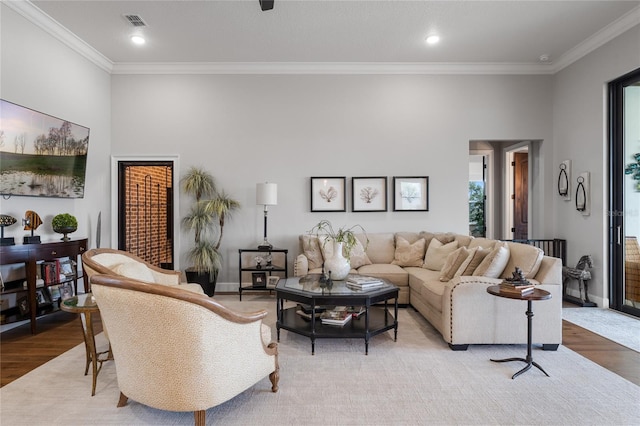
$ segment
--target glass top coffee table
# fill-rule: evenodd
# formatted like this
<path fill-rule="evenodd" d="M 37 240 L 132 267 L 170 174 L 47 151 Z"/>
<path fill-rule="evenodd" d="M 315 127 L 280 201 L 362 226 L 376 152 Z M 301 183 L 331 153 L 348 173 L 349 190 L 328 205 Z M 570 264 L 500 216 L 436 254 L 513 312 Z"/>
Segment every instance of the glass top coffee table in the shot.
<path fill-rule="evenodd" d="M 311 338 L 312 356 L 315 352 L 315 340 L 319 338 L 363 338 L 365 342 L 365 354 L 368 355 L 369 339 L 372 337 L 392 329 L 394 330 L 394 341 L 397 341 L 398 318 L 398 288 L 384 280 L 382 286 L 366 290 L 354 290 L 346 286 L 346 281 L 334 281 L 329 284 L 322 282 L 319 274 L 302 277 L 295 277 L 280 280 L 275 288 L 277 301 L 277 340 L 280 341 L 280 330 L 282 329 Z M 364 308 L 364 312 L 357 318 L 352 318 L 346 325 L 340 326 L 323 324 L 316 314 L 325 306 L 360 306 Z M 297 313 L 298 307 L 284 307 L 285 300 L 296 302 L 308 306 L 310 314 L 308 320 Z M 389 302 L 393 299 L 394 313 L 389 312 Z"/>

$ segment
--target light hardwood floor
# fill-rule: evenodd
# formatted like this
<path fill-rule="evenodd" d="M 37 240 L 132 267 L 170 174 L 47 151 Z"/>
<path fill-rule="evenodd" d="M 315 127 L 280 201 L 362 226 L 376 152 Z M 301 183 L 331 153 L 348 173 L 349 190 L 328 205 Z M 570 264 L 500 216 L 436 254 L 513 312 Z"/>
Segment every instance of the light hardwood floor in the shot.
<path fill-rule="evenodd" d="M 32 336 L 28 323 L 0 334 L 0 386 L 5 386 L 23 375 L 83 342 L 82 332 L 76 315 L 60 311 L 38 319 L 38 333 Z M 625 347 L 569 322 L 563 320 L 563 345 L 635 384 L 640 386 L 640 353 Z M 103 330 L 99 316 L 95 316 L 94 328 L 97 334 Z"/>

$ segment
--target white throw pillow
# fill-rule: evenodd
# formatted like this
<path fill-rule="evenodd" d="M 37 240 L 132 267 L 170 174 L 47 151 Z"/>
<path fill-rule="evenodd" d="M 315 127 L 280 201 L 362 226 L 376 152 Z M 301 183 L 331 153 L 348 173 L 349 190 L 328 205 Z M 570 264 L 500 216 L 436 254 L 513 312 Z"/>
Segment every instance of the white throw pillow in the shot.
<path fill-rule="evenodd" d="M 424 264 L 425 242 L 424 238 L 420 238 L 412 244 L 407 240 L 400 236 L 396 236 L 396 245 L 394 259 L 391 264 L 402 266 L 413 266 L 420 267 Z"/>
<path fill-rule="evenodd" d="M 476 269 L 473 274 L 473 276 L 483 276 L 491 278 L 497 278 L 501 275 L 509 260 L 510 254 L 507 244 L 503 242 L 497 242 L 494 247 L 494 248 L 484 259 Z"/>
<path fill-rule="evenodd" d="M 452 279 L 462 263 L 467 259 L 468 255 L 468 250 L 464 247 L 460 247 L 455 250 L 448 256 L 442 269 L 440 277 L 439 276 L 440 281 L 445 282 L 449 281 Z"/>
<path fill-rule="evenodd" d="M 453 241 L 447 244 L 442 244 L 437 238 L 433 238 L 430 243 L 425 256 L 423 268 L 438 271 L 442 270 L 448 256 L 458 248 L 458 241 Z"/>

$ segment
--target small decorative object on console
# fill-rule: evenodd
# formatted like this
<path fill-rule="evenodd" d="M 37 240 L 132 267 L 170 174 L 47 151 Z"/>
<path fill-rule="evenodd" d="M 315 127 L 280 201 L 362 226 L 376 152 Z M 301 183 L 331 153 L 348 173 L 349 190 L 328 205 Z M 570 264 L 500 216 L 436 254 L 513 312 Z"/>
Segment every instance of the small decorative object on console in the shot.
<path fill-rule="evenodd" d="M 68 213 L 63 213 L 55 216 L 52 220 L 52 227 L 54 232 L 63 234 L 62 241 L 69 241 L 68 233 L 76 232 L 78 223 L 76 218 L 72 215 Z"/>
<path fill-rule="evenodd" d="M 4 228 L 13 225 L 17 220 L 13 217 L 9 215 L 4 214 L 0 214 L 0 245 L 4 246 L 11 245 L 15 245 L 15 241 L 13 237 L 4 237 Z"/>
<path fill-rule="evenodd" d="M 30 210 L 26 210 L 25 217 L 21 220 L 24 226 L 24 230 L 31 230 L 31 236 L 24 236 L 23 241 L 24 244 L 41 244 L 40 236 L 34 235 L 34 231 L 43 223 L 41 217 L 35 212 Z"/>

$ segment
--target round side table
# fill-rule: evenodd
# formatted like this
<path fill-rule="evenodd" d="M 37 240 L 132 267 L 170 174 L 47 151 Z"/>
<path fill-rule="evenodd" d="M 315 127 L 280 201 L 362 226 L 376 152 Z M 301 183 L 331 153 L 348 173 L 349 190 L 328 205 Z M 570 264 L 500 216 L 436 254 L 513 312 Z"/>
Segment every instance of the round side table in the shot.
<path fill-rule="evenodd" d="M 551 298 L 551 294 L 547 291 L 542 289 L 536 288 L 531 292 L 524 294 L 519 294 L 504 292 L 501 291 L 499 285 L 495 285 L 487 288 L 487 292 L 495 296 L 508 298 L 518 300 L 527 300 L 527 309 L 526 314 L 528 319 L 527 328 L 527 353 L 526 358 L 511 358 L 495 360 L 494 358 L 490 360 L 494 362 L 503 362 L 518 361 L 525 362 L 527 365 L 519 371 L 515 373 L 511 378 L 514 379 L 521 374 L 529 370 L 533 365 L 549 377 L 545 370 L 537 363 L 533 361 L 532 354 L 532 319 L 533 315 L 532 304 L 533 300 L 546 300 Z"/>
<path fill-rule="evenodd" d="M 93 321 L 92 314 L 100 311 L 91 293 L 87 293 L 71 297 L 62 301 L 60 305 L 61 310 L 72 313 L 78 313 L 80 318 L 85 344 L 86 356 L 85 375 L 88 374 L 89 365 L 91 364 L 93 373 L 92 388 L 92 396 L 95 395 L 97 376 L 101 368 L 104 361 L 113 360 L 110 343 L 108 351 L 97 352 L 93 327 Z M 106 353 L 106 357 L 100 357 Z"/>

